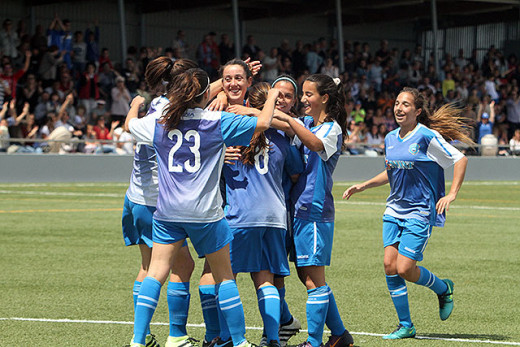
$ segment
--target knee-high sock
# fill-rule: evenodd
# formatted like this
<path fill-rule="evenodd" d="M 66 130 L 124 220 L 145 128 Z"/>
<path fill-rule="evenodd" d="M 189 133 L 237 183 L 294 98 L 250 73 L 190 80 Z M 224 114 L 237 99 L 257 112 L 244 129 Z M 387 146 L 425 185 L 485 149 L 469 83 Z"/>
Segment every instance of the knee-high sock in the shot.
<path fill-rule="evenodd" d="M 233 345 L 237 346 L 245 341 L 245 323 L 243 307 L 236 284 L 234 280 L 228 280 L 221 283 L 218 287 L 218 304 L 226 323 L 233 341 Z"/>
<path fill-rule="evenodd" d="M 443 294 L 448 290 L 447 286 L 444 281 L 443 281 L 434 274 L 425 268 L 419 265 L 420 273 L 420 277 L 416 284 L 424 286 L 429 288 L 437 294 L 439 295 Z"/>
<path fill-rule="evenodd" d="M 398 275 L 386 275 L 387 286 L 399 319 L 399 323 L 406 327 L 411 327 L 412 323 L 410 314 L 408 298 L 407 288 L 405 280 Z"/>
<path fill-rule="evenodd" d="M 307 340 L 313 347 L 319 347 L 322 342 L 324 326 L 328 310 L 329 302 L 328 286 L 322 286 L 314 289 L 308 290 L 308 298 L 306 306 L 306 313 L 308 328 L 308 332 L 309 336 Z"/>
<path fill-rule="evenodd" d="M 148 330 L 149 325 L 156 308 L 160 294 L 161 287 L 161 283 L 152 277 L 147 277 L 143 280 L 136 304 L 134 323 L 134 338 L 133 342 L 144 344 Z"/>
<path fill-rule="evenodd" d="M 332 291 L 328 285 L 326 285 L 329 294 L 328 296 L 329 300 L 329 304 L 326 319 L 326 323 L 327 327 L 331 330 L 331 334 L 335 336 L 339 336 L 343 334 L 346 330 L 343 322 L 339 313 L 335 299 Z"/>
<path fill-rule="evenodd" d="M 292 315 L 285 300 L 285 297 L 286 291 L 285 287 L 283 287 L 278 289 L 279 294 L 280 298 L 280 324 L 284 324 L 289 322 L 291 320 L 292 316 Z"/>
<path fill-rule="evenodd" d="M 169 336 L 175 337 L 179 337 L 187 335 L 186 325 L 187 323 L 190 299 L 189 286 L 189 282 L 168 282 L 167 297 L 169 313 L 169 323 L 170 329 Z"/>
<path fill-rule="evenodd" d="M 134 282 L 133 291 L 134 309 L 134 315 L 135 313 L 135 312 L 138 296 L 142 283 L 143 282 L 137 281 Z M 150 327 L 148 326 L 147 330 L 147 334 L 150 334 Z"/>
<path fill-rule="evenodd" d="M 217 307 L 216 292 L 215 285 L 199 285 L 199 293 L 202 309 L 205 326 L 206 326 L 205 339 L 208 342 L 212 341 L 215 337 L 219 336 L 220 327 Z"/>
<path fill-rule="evenodd" d="M 279 341 L 278 333 L 280 322 L 280 300 L 279 293 L 276 287 L 271 285 L 270 285 L 259 288 L 257 291 L 259 310 L 263 320 L 264 325 L 264 329 L 267 337 L 267 341 L 271 341 L 274 340 Z"/>

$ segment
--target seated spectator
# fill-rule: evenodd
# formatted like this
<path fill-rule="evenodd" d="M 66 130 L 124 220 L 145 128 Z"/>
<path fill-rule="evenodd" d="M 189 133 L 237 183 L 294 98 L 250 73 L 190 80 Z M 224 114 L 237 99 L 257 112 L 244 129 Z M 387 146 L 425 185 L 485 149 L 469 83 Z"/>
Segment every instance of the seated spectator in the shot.
<path fill-rule="evenodd" d="M 333 78 L 339 78 L 339 71 L 338 67 L 333 65 L 333 61 L 332 58 L 328 58 L 325 60 L 325 64 L 322 67 L 320 72 Z"/>
<path fill-rule="evenodd" d="M 367 145 L 373 150 L 380 154 L 384 153 L 384 137 L 380 134 L 378 126 L 374 124 L 374 125 L 371 126 L 370 130 L 367 134 L 366 139 Z"/>
<path fill-rule="evenodd" d="M 516 129 L 513 136 L 510 141 L 509 144 L 511 153 L 516 156 L 520 156 L 520 129 Z"/>
<path fill-rule="evenodd" d="M 133 155 L 134 153 L 133 136 L 129 133 L 124 131 L 122 127 L 119 127 L 114 130 L 114 140 L 117 141 L 115 150 L 117 154 L 122 155 Z"/>
<path fill-rule="evenodd" d="M 355 123 L 364 122 L 366 114 L 365 110 L 362 108 L 362 104 L 360 100 L 359 100 L 355 102 L 355 104 L 354 108 L 352 111 L 350 115 L 353 120 Z"/>

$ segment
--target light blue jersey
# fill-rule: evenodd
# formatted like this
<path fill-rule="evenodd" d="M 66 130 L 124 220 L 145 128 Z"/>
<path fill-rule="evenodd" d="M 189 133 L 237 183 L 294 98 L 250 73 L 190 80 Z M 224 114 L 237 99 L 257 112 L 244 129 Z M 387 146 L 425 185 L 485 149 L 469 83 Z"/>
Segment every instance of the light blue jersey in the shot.
<path fill-rule="evenodd" d="M 239 161 L 232 165 L 225 165 L 224 174 L 226 185 L 226 206 L 225 210 L 226 218 L 232 228 L 263 227 L 270 227 L 286 229 L 286 217 L 285 197 L 282 182 L 284 171 L 294 174 L 298 173 L 297 169 L 301 164 L 301 158 L 298 153 L 292 149 L 288 139 L 274 129 L 267 129 L 265 133 L 269 147 L 256 155 L 254 159 L 255 165 L 247 165 Z"/>
<path fill-rule="evenodd" d="M 414 130 L 404 138 L 399 137 L 399 128 L 386 135 L 385 142 L 385 156 L 386 168 L 391 191 L 387 201 L 385 214 L 396 218 L 405 219 L 412 218 L 420 220 L 434 226 L 443 227 L 445 220 L 445 214 L 437 215 L 435 207 L 438 200 L 445 195 L 444 169 L 453 165 L 463 157 L 462 153 L 445 141 L 443 137 L 436 131 L 428 128 L 419 123 Z"/>
<path fill-rule="evenodd" d="M 126 195 L 131 202 L 142 205 L 151 206 L 156 206 L 158 194 L 158 184 L 157 165 L 156 154 L 154 148 L 144 143 L 138 142 L 134 154 L 133 169 L 130 180 L 130 184 L 128 189 Z M 166 106 L 168 105 L 169 101 L 166 97 L 162 96 L 154 99 L 151 104 L 146 116 L 156 119 L 161 117 Z"/>
<path fill-rule="evenodd" d="M 293 189 L 291 198 L 295 203 L 295 218 L 311 221 L 322 222 L 333 222 L 335 214 L 334 205 L 334 201 L 331 193 L 333 184 L 332 175 L 339 158 L 342 142 L 342 129 L 336 121 L 330 122 L 326 122 L 317 126 L 313 126 L 313 117 L 305 116 L 302 124 L 321 140 L 324 146 L 324 150 L 317 152 L 312 151 L 302 144 L 300 140 L 295 136 L 293 141 L 303 155 L 304 159 L 304 170 Z"/>
<path fill-rule="evenodd" d="M 149 117 L 131 120 L 129 125 L 130 131 L 137 140 L 154 146 L 157 153 L 159 184 L 159 194 L 154 219 L 167 222 L 194 223 L 208 223 L 218 221 L 224 217 L 221 195 L 218 188 L 224 155 L 223 149 L 224 145 L 231 146 L 248 145 L 255 130 L 257 121 L 255 117 L 245 117 L 225 112 L 208 111 L 197 108 L 186 111 L 176 129 L 167 132 L 162 124 L 156 119 Z"/>

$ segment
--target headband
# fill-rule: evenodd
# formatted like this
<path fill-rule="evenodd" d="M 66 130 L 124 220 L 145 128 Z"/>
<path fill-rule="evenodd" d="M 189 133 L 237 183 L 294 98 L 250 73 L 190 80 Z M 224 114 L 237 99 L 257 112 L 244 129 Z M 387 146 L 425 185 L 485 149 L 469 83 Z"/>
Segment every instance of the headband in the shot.
<path fill-rule="evenodd" d="M 295 91 L 295 96 L 299 95 L 298 94 L 298 89 L 296 84 L 294 80 L 291 78 L 283 76 L 280 77 L 279 77 L 272 83 L 271 87 L 275 87 L 273 86 L 278 82 L 282 81 L 286 81 L 290 82 L 293 86 Z"/>
<path fill-rule="evenodd" d="M 210 85 L 210 80 L 208 76 L 207 79 L 207 84 L 203 91 L 196 95 L 195 97 L 198 97 L 204 94 L 208 89 Z"/>

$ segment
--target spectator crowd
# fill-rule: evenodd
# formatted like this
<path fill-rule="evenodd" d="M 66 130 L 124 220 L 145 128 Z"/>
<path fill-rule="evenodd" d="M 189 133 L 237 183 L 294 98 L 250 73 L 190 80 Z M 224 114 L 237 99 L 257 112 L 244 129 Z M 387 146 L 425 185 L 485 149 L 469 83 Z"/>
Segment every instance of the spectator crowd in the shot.
<path fill-rule="evenodd" d="M 0 152 L 104 153 L 133 154 L 131 136 L 121 128 L 133 97 L 139 94 L 149 103 L 153 97 L 144 81 L 144 72 L 148 63 L 159 55 L 166 55 L 172 59 L 193 58 L 213 79 L 217 79 L 219 67 L 235 56 L 235 45 L 226 33 L 221 34 L 219 43 L 215 32 L 209 32 L 197 46 L 186 42 L 184 30 L 179 30 L 168 48 L 129 46 L 124 64 L 111 61 L 110 49 L 99 46 L 101 31 L 97 22 L 79 30 L 68 20 L 61 20 L 57 14 L 47 28 L 39 25 L 30 34 L 24 21 L 3 20 L 0 34 Z M 293 48 L 288 40 L 283 39 L 279 46 L 265 50 L 258 46 L 253 35 L 249 35 L 242 49 L 242 59 L 260 60 L 264 66 L 254 80 L 271 82 L 280 74 L 292 75 L 300 85 L 309 74 L 322 73 L 341 80 L 346 88 L 349 138 L 345 140 L 346 153 L 353 154 L 377 155 L 383 153 L 384 135 L 397 127 L 393 113 L 393 106 L 396 95 L 405 86 L 415 87 L 427 96 L 433 110 L 451 101 L 464 110 L 464 116 L 471 120 L 469 129 L 476 144 L 497 143 L 500 147 L 499 155 L 520 155 L 520 65 L 515 53 L 505 57 L 501 51 L 491 45 L 480 62 L 476 49 L 468 56 L 461 48 L 455 58 L 446 52 L 439 63 L 440 71 L 436 71 L 433 54 L 425 57 L 421 45 L 401 50 L 390 47 L 388 40 L 381 40 L 379 47 L 371 47 L 368 43 L 348 40 L 344 42 L 344 72 L 339 69 L 339 45 L 335 39 L 318 38 L 315 42 L 307 43 L 298 40 Z M 479 153 L 473 148 L 464 148 L 467 153 Z M 25 141 L 11 141 L 21 138 Z M 70 141 L 75 138 L 83 141 Z"/>

